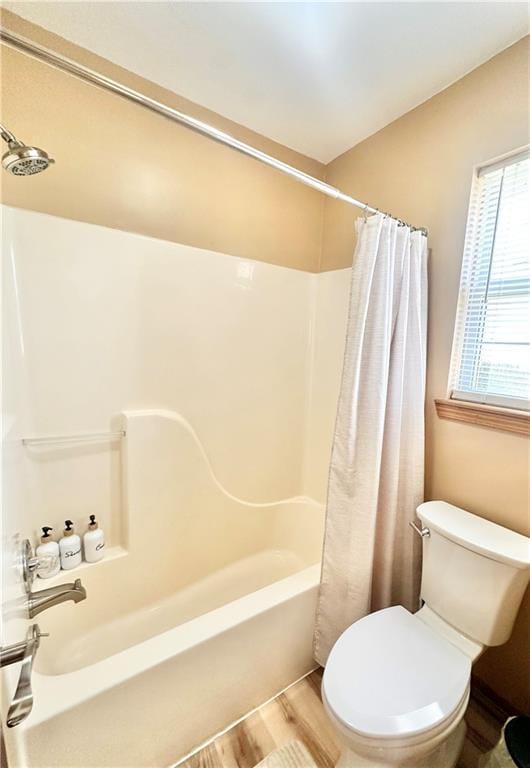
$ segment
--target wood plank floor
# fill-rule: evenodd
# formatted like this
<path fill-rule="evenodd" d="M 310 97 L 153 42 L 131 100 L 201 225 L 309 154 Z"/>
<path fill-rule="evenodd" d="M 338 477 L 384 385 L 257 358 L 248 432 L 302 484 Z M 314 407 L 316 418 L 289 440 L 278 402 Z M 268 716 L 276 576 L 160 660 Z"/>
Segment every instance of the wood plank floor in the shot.
<path fill-rule="evenodd" d="M 323 709 L 320 694 L 322 671 L 317 670 L 248 717 L 233 728 L 217 738 L 179 766 L 179 768 L 252 768 L 273 750 L 293 740 L 299 740 L 306 746 L 319 768 L 333 768 L 338 758 L 339 751 L 334 732 Z M 473 697 L 467 715 L 468 733 L 459 768 L 477 768 L 479 756 L 495 745 L 507 715 L 499 704 L 495 703 L 479 690 Z"/>

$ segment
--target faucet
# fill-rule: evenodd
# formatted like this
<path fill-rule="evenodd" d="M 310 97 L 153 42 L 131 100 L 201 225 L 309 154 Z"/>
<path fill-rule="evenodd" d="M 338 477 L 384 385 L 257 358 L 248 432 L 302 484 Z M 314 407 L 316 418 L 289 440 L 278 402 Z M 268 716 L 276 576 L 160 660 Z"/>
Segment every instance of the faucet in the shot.
<path fill-rule="evenodd" d="M 27 602 L 29 618 L 33 618 L 38 614 L 47 609 L 63 602 L 71 600 L 77 603 L 86 598 L 86 591 L 82 584 L 80 579 L 76 579 L 74 583 L 66 583 L 35 592 L 29 592 Z"/>
<path fill-rule="evenodd" d="M 26 640 L 7 647 L 0 648 L 0 667 L 22 662 L 20 675 L 17 687 L 7 714 L 7 726 L 11 728 L 16 726 L 28 717 L 33 707 L 33 697 L 31 685 L 31 674 L 34 661 L 40 642 L 40 638 L 48 635 L 40 632 L 38 624 L 32 624 L 28 630 Z"/>
<path fill-rule="evenodd" d="M 77 603 L 86 598 L 86 591 L 79 578 L 72 583 L 67 583 L 55 586 L 32 593 L 32 586 L 41 561 L 39 557 L 34 556 L 30 542 L 27 538 L 21 543 L 20 556 L 20 567 L 27 597 L 27 606 L 29 618 L 33 618 L 38 614 L 47 609 L 63 602 L 71 600 Z"/>

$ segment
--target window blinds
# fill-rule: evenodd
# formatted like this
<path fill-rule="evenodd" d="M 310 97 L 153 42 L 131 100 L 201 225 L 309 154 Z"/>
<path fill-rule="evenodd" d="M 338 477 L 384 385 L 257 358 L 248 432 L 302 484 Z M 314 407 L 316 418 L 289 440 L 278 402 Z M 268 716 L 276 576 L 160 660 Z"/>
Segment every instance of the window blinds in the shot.
<path fill-rule="evenodd" d="M 450 384 L 453 398 L 517 408 L 529 409 L 530 386 L 530 155 L 526 152 L 480 170 L 474 181 L 468 218 L 455 336 Z"/>

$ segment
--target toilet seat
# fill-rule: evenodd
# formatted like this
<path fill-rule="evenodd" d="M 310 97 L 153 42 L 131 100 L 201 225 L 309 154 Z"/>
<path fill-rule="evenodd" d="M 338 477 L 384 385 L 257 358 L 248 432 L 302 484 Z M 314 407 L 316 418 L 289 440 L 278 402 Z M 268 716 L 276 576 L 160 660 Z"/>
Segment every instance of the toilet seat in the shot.
<path fill-rule="evenodd" d="M 364 737 L 380 739 L 406 739 L 436 728 L 449 719 L 459 710 L 468 693 L 471 669 L 471 659 L 404 608 L 398 606 L 379 611 L 360 620 L 351 626 L 340 636 L 331 652 L 324 672 L 322 690 L 326 706 L 343 727 Z"/>

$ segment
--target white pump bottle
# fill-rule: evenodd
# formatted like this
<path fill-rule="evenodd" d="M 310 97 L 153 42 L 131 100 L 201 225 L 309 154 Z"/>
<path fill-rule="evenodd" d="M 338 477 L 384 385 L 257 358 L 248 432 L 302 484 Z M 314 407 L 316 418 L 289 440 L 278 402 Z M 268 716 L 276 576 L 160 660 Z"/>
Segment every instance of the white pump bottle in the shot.
<path fill-rule="evenodd" d="M 105 550 L 105 536 L 103 531 L 98 526 L 95 515 L 90 515 L 90 521 L 87 532 L 83 535 L 84 554 L 86 562 L 92 563 L 100 560 L 103 558 Z"/>
<path fill-rule="evenodd" d="M 64 536 L 59 540 L 59 545 L 61 568 L 65 570 L 73 569 L 82 563 L 81 545 L 81 540 L 74 530 L 72 520 L 65 520 Z"/>
<path fill-rule="evenodd" d="M 40 539 L 41 543 L 36 547 L 36 555 L 39 560 L 39 565 L 37 571 L 37 575 L 42 579 L 50 578 L 56 575 L 60 570 L 59 544 L 51 538 L 50 531 L 54 530 L 48 526 L 42 527 L 43 534 Z"/>

